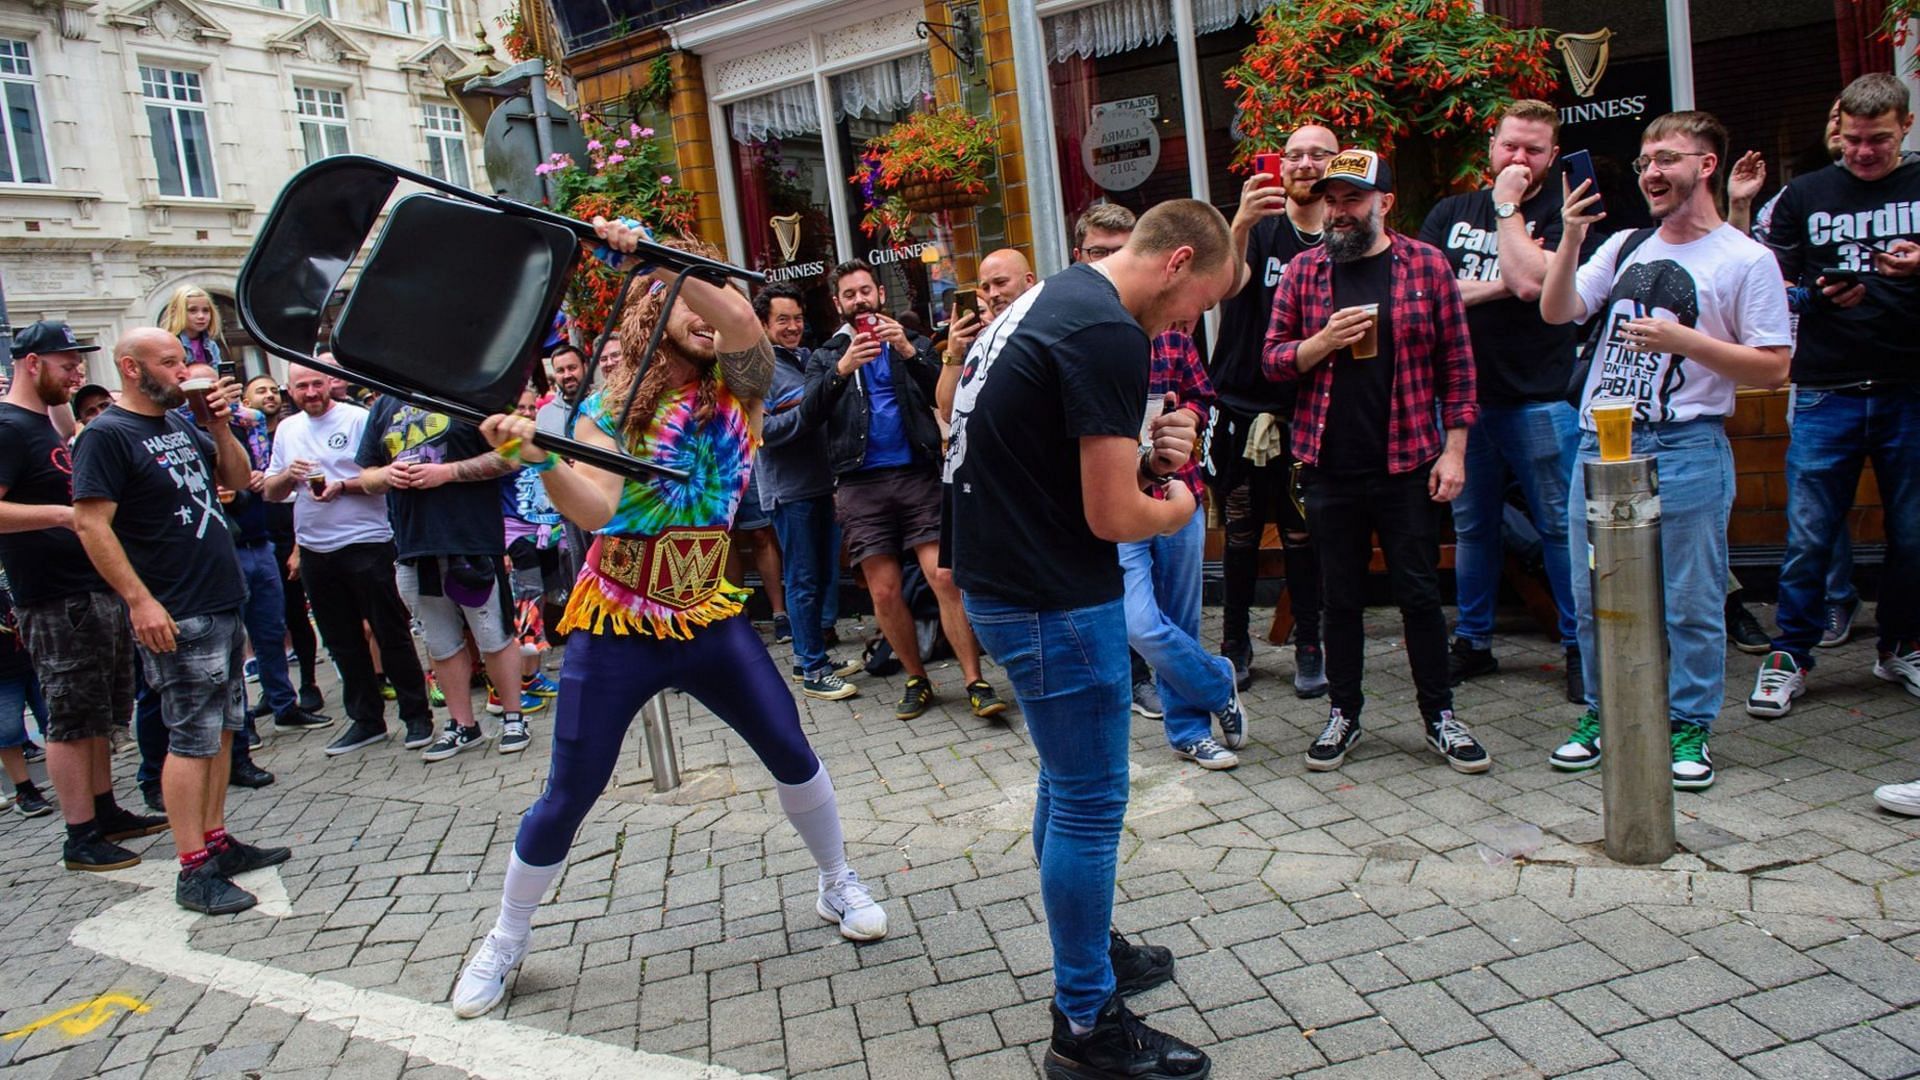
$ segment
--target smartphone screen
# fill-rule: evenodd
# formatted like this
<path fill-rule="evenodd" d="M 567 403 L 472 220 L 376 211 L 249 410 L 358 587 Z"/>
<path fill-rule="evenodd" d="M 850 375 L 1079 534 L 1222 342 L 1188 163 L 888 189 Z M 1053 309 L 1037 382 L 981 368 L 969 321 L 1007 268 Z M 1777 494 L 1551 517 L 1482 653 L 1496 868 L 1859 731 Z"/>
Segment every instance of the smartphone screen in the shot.
<path fill-rule="evenodd" d="M 972 312 L 977 314 L 977 290 L 969 289 L 957 290 L 954 296 L 954 319 L 957 320 L 962 314 Z"/>
<path fill-rule="evenodd" d="M 1569 152 L 1562 156 L 1567 178 L 1567 183 L 1569 191 L 1579 188 L 1583 181 L 1590 183 L 1589 194 L 1598 194 L 1599 190 L 1597 176 L 1591 154 L 1585 149 Z M 1589 214 L 1598 214 L 1604 212 L 1604 202 L 1595 202 L 1585 212 Z"/>

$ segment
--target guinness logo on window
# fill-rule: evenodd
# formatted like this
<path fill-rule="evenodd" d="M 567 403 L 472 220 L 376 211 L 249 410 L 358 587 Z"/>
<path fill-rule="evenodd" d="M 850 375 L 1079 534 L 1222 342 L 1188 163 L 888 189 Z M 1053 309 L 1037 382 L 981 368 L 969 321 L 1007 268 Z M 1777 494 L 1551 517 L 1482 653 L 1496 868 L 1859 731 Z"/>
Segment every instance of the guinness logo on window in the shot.
<path fill-rule="evenodd" d="M 1580 34 L 1560 34 L 1553 43 L 1561 53 L 1574 91 L 1581 97 L 1593 97 L 1608 65 L 1612 30 L 1605 28 L 1590 33 Z"/>
<path fill-rule="evenodd" d="M 799 248 L 801 237 L 802 215 L 798 213 L 787 215 L 770 217 L 769 222 L 781 253 L 782 262 L 791 262 Z"/>

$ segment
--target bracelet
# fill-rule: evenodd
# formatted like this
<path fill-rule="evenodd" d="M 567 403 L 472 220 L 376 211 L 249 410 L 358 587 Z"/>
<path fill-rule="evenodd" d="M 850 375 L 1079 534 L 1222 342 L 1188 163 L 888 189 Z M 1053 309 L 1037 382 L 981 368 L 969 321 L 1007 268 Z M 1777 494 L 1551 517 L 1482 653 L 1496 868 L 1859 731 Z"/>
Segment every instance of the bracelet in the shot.
<path fill-rule="evenodd" d="M 537 474 L 544 473 L 554 468 L 558 463 L 558 457 L 550 452 L 540 461 L 521 461 L 523 467 Z"/>

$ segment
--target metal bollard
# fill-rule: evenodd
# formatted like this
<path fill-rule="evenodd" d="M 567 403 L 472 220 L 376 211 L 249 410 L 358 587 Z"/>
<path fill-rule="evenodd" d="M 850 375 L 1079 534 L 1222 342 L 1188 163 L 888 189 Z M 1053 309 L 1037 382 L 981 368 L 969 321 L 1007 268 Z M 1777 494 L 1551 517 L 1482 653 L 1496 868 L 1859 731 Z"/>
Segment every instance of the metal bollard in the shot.
<path fill-rule="evenodd" d="M 1602 734 L 1605 849 L 1610 859 L 1629 864 L 1659 864 L 1673 855 L 1675 848 L 1663 570 L 1660 540 L 1660 502 L 1656 463 L 1651 458 L 1636 456 L 1620 462 L 1584 462 L 1592 600 L 1597 656 L 1587 658 L 1597 669 Z"/>
<path fill-rule="evenodd" d="M 646 750 L 656 792 L 662 793 L 676 789 L 681 783 L 680 773 L 673 741 L 664 691 L 654 696 L 643 706 L 642 713 Z"/>

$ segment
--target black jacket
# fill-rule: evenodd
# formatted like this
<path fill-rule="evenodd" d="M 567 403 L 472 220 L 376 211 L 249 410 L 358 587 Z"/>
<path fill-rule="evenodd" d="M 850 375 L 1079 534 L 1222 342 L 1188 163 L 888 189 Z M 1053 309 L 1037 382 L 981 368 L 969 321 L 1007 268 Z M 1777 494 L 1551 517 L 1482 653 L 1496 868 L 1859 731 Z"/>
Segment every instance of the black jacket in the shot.
<path fill-rule="evenodd" d="M 849 377 L 841 377 L 835 367 L 852 342 L 850 336 L 842 332 L 825 341 L 809 358 L 803 424 L 823 420 L 827 423 L 829 464 L 836 479 L 861 470 L 865 461 L 869 416 L 868 382 L 872 367 L 859 368 Z M 894 390 L 908 443 L 916 458 L 934 467 L 941 460 L 940 437 L 932 409 L 940 366 L 930 341 L 925 337 L 909 333 L 916 354 L 908 361 L 892 355 L 890 362 Z"/>

